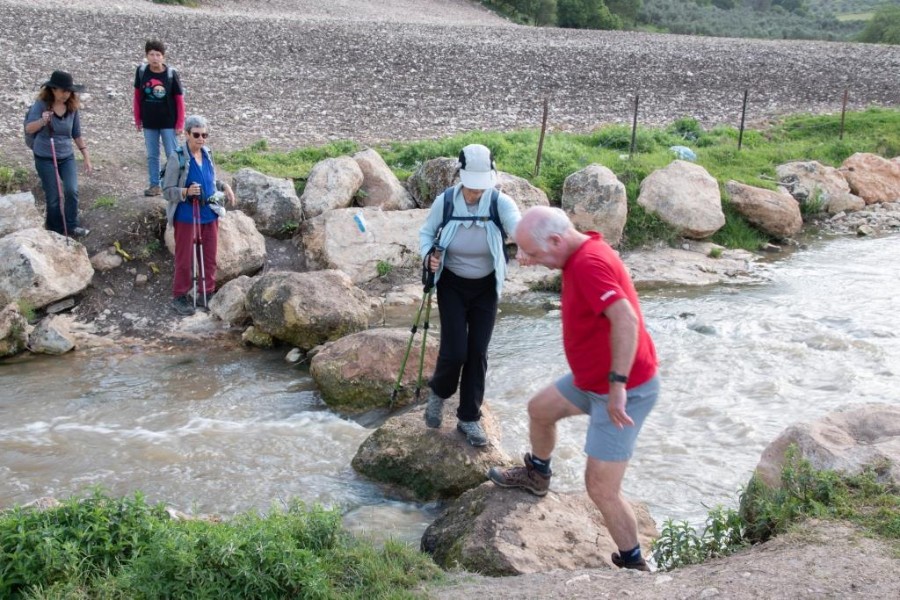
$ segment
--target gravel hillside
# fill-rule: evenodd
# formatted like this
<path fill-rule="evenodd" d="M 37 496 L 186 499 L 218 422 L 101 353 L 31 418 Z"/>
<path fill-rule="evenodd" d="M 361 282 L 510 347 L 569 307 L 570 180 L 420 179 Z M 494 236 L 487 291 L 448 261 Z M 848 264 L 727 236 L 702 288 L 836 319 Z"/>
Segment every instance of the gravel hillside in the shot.
<path fill-rule="evenodd" d="M 509 24 L 469 0 L 293 1 L 213 0 L 200 9 L 156 5 L 146 0 L 0 0 L 0 153 L 25 158 L 20 122 L 36 88 L 56 68 L 65 68 L 90 87 L 84 117 L 85 130 L 99 156 L 139 155 L 143 141 L 131 126 L 130 109 L 133 76 L 146 37 L 159 36 L 169 44 L 169 62 L 180 69 L 186 87 L 188 110 L 210 116 L 216 135 L 214 148 L 235 149 L 262 138 L 281 148 L 342 138 L 366 142 L 394 139 L 420 139 L 475 129 L 510 129 L 539 126 L 542 99 L 549 95 L 553 128 L 584 131 L 605 122 L 628 122 L 635 92 L 641 92 L 640 121 L 659 124 L 690 114 L 705 124 L 738 123 L 743 89 L 750 88 L 749 119 L 759 120 L 788 111 L 838 111 L 844 88 L 849 86 L 851 106 L 900 105 L 900 47 L 814 42 L 760 41 L 521 27 Z"/>

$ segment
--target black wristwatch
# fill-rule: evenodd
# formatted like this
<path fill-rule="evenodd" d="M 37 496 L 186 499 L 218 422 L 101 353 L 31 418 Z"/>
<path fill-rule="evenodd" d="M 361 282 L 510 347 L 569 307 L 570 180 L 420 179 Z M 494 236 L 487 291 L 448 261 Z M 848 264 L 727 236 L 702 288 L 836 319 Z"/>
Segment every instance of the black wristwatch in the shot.
<path fill-rule="evenodd" d="M 614 371 L 610 371 L 608 377 L 608 381 L 611 383 L 618 383 L 627 384 L 628 378 L 627 376 L 618 373 Z"/>

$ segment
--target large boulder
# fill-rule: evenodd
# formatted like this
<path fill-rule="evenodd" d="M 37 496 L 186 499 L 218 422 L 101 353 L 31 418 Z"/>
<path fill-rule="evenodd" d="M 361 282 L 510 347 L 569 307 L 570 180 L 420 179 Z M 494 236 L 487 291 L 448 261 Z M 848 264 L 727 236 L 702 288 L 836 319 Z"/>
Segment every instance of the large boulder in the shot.
<path fill-rule="evenodd" d="M 84 290 L 91 282 L 94 272 L 85 247 L 80 243 L 53 232 L 42 229 L 33 228 L 10 234 L 0 239 L 0 307 L 16 300 L 24 300 L 35 308 L 40 308 Z"/>
<path fill-rule="evenodd" d="M 758 283 L 771 277 L 765 267 L 755 264 L 757 257 L 748 251 L 740 249 L 725 249 L 709 242 L 694 242 L 679 248 L 657 248 L 630 252 L 622 258 L 627 265 L 635 286 L 639 290 L 646 290 L 672 286 L 692 287 L 697 286 L 706 286 L 724 283 Z M 711 254 L 719 256 L 714 258 Z"/>
<path fill-rule="evenodd" d="M 0 310 L 0 358 L 12 356 L 25 350 L 28 339 L 28 324 L 26 319 L 19 311 L 17 303 L 10 303 Z"/>
<path fill-rule="evenodd" d="M 530 182 L 523 178 L 503 172 L 497 172 L 497 187 L 514 200 L 520 211 L 522 212 L 534 206 L 549 206 L 550 202 L 545 192 L 531 184 Z M 507 233 L 512 236 L 512 231 Z"/>
<path fill-rule="evenodd" d="M 563 493 L 549 492 L 547 496 L 539 498 L 521 490 L 508 490 L 487 483 L 467 492 L 449 506 L 443 514 L 427 528 L 421 542 L 421 549 L 431 555 L 436 563 L 446 569 L 462 569 L 491 576 L 503 576 L 545 572 L 557 569 L 614 568 L 609 557 L 618 550 L 608 531 L 601 513 L 585 493 Z M 658 536 L 656 526 L 645 505 L 633 502 L 632 507 L 638 522 L 638 538 L 642 548 L 649 548 L 651 541 Z"/>
<path fill-rule="evenodd" d="M 685 237 L 696 239 L 703 239 L 712 235 L 726 223 L 721 204 L 721 195 L 717 182 L 703 167 L 681 160 L 675 160 L 666 167 L 653 172 L 641 182 L 637 203 L 650 213 L 655 214 Z"/>
<path fill-rule="evenodd" d="M 851 191 L 864 200 L 866 204 L 900 201 L 900 163 L 869 153 L 855 153 L 844 161 L 841 167 L 841 171 L 849 184 Z"/>
<path fill-rule="evenodd" d="M 218 286 L 241 275 L 252 275 L 265 265 L 267 255 L 264 237 L 257 229 L 252 219 L 239 210 L 229 210 L 219 221 L 216 260 L 217 264 L 216 281 Z M 171 255 L 175 255 L 174 230 L 172 226 L 168 226 L 164 235 L 165 243 Z"/>
<path fill-rule="evenodd" d="M 808 460 L 813 468 L 820 470 L 839 470 L 851 475 L 860 473 L 867 467 L 873 467 L 882 479 L 895 485 L 900 483 L 900 404 L 864 404 L 848 407 L 842 411 L 830 413 L 812 423 L 797 423 L 787 428 L 765 449 L 755 472 L 767 485 L 778 488 L 781 483 L 781 474 L 788 448 L 793 445 L 797 448 L 798 458 Z"/>
<path fill-rule="evenodd" d="M 459 182 L 459 163 L 457 159 L 443 157 L 424 161 L 407 180 L 407 187 L 419 208 L 429 208 L 437 196 L 447 188 Z"/>
<path fill-rule="evenodd" d="M 562 191 L 561 206 L 569 215 L 574 226 L 581 231 L 599 231 L 610 245 L 617 245 L 621 240 L 627 217 L 627 197 L 625 187 L 610 169 L 598 164 L 592 164 L 566 177 Z"/>
<path fill-rule="evenodd" d="M 769 236 L 784 239 L 794 235 L 802 229 L 803 223 L 799 203 L 783 188 L 779 188 L 778 192 L 750 186 L 731 180 L 726 185 L 726 189 L 729 194 L 732 206 L 750 223 L 758 228 Z"/>
<path fill-rule="evenodd" d="M 401 211 L 383 211 L 373 208 L 358 209 L 354 208 L 333 210 L 304 222 L 299 235 L 296 239 L 303 252 L 308 269 L 338 269 L 348 274 L 356 284 L 372 280 L 379 276 L 379 263 L 393 267 L 408 267 L 420 264 L 418 231 L 426 219 L 428 211 L 421 209 Z M 366 224 L 366 232 L 360 232 L 353 217 L 360 212 Z"/>
<path fill-rule="evenodd" d="M 418 207 L 408 191 L 397 178 L 379 154 L 374 149 L 367 149 L 352 155 L 363 173 L 363 181 L 359 191 L 360 195 L 358 202 L 363 207 L 376 207 L 386 210 L 405 210 Z"/>
<path fill-rule="evenodd" d="M 355 286 L 347 275 L 339 271 L 327 270 L 304 273 L 282 272 L 268 273 L 258 277 L 247 293 L 246 304 L 256 329 L 300 348 L 305 351 L 321 344 L 367 328 L 368 324 L 369 305 L 367 294 Z"/>
<path fill-rule="evenodd" d="M 234 177 L 235 187 L 234 191 L 242 211 L 253 219 L 260 233 L 270 237 L 281 238 L 290 237 L 299 225 L 303 217 L 302 205 L 291 180 L 267 176 L 249 168 L 241 168 Z"/>
<path fill-rule="evenodd" d="M 300 199 L 305 219 L 310 219 L 330 210 L 352 206 L 354 197 L 362 184 L 364 179 L 363 173 L 356 161 L 347 155 L 341 157 L 325 159 L 314 165 L 308 176 L 305 188 Z"/>
<path fill-rule="evenodd" d="M 326 404 L 336 411 L 353 414 L 379 408 L 391 408 L 393 391 L 412 333 L 405 329 L 371 329 L 343 337 L 327 344 L 317 352 L 310 364 L 310 373 Z M 405 406 L 414 401 L 414 390 L 417 383 L 422 334 L 418 334 L 414 339 L 406 365 L 401 387 L 393 401 L 393 408 Z M 439 345 L 433 334 L 427 338 L 423 371 L 424 381 L 434 371 Z M 423 382 L 422 397 L 427 397 L 428 389 Z"/>
<path fill-rule="evenodd" d="M 794 161 L 776 166 L 776 173 L 780 183 L 801 205 L 813 207 L 834 214 L 847 210 L 861 210 L 866 202 L 850 193 L 850 187 L 842 173 L 838 170 L 815 161 Z"/>
<path fill-rule="evenodd" d="M 13 194 L 0 196 L 0 238 L 17 231 L 34 228 L 42 228 L 43 220 L 35 206 L 35 199 L 31 192 Z"/>
<path fill-rule="evenodd" d="M 424 423 L 424 405 L 388 420 L 363 442 L 352 461 L 353 468 L 359 473 L 379 482 L 387 484 L 402 495 L 425 501 L 437 499 L 454 498 L 486 481 L 486 473 L 492 465 L 510 465 L 510 459 L 499 446 L 499 428 L 487 406 L 482 406 L 482 423 L 490 441 L 489 446 L 477 449 L 468 444 L 465 437 L 456 430 L 455 410 L 458 402 L 450 400 L 445 405 L 443 425 L 437 429 L 427 428 Z"/>
<path fill-rule="evenodd" d="M 225 284 L 219 289 L 209 303 L 210 312 L 226 323 L 239 324 L 250 318 L 246 306 L 246 295 L 254 281 L 246 275 L 241 275 Z"/>

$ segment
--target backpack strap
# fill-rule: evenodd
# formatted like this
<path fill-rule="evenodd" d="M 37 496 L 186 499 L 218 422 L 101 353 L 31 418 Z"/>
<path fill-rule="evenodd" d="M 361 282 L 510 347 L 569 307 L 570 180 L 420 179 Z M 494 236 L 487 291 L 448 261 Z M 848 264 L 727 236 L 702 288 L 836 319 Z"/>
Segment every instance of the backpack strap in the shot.
<path fill-rule="evenodd" d="M 498 229 L 501 235 L 501 245 L 505 246 L 507 235 L 499 216 L 498 202 L 500 193 L 498 189 L 492 188 L 491 193 L 489 211 L 489 217 L 466 215 L 468 216 L 453 216 L 453 202 L 455 187 L 449 187 L 443 193 L 443 217 L 442 222 L 438 231 L 438 236 L 450 220 L 467 221 L 492 221 Z M 505 256 L 507 263 L 509 258 Z"/>

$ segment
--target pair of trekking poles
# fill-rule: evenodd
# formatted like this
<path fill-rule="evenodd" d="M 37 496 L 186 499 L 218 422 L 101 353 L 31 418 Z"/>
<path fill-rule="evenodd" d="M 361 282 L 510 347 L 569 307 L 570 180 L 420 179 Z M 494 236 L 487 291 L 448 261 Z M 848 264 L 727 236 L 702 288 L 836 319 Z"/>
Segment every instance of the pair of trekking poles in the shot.
<path fill-rule="evenodd" d="M 52 125 L 48 124 L 51 152 L 54 168 L 54 172 L 57 184 L 58 198 L 64 233 L 66 240 L 66 245 L 69 246 L 69 238 L 66 221 L 65 206 L 66 200 L 61 179 L 58 168 L 58 163 L 53 134 Z"/>
<path fill-rule="evenodd" d="M 418 373 L 414 395 L 413 405 L 420 403 L 420 396 L 423 385 L 423 372 L 429 323 L 435 279 L 435 273 L 430 266 L 430 261 L 433 255 L 439 257 L 444 249 L 437 243 L 440 237 L 441 229 L 440 227 L 435 236 L 435 240 L 430 250 L 423 260 L 422 280 L 423 284 L 423 297 L 418 309 L 415 319 L 411 328 L 411 333 L 400 368 L 398 378 L 391 395 L 389 410 L 393 409 L 398 394 L 403 387 L 402 382 L 414 339 L 424 310 L 423 332 L 420 351 Z"/>
<path fill-rule="evenodd" d="M 199 196 L 195 196 L 192 201 L 192 293 L 194 310 L 197 306 L 198 292 L 198 284 L 202 283 L 203 307 L 208 309 L 208 302 L 206 284 L 201 221 L 200 214 L 200 203 Z"/>

